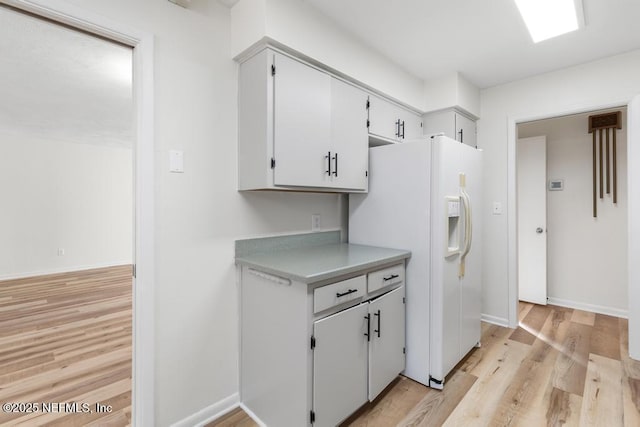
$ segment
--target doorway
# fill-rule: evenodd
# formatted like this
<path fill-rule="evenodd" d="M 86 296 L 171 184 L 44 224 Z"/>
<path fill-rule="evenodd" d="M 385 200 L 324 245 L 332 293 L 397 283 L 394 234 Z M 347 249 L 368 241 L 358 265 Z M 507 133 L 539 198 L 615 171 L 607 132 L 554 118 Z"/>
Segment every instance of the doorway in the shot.
<path fill-rule="evenodd" d="M 4 237 L 0 245 L 0 324 L 2 347 L 0 358 L 2 391 L 0 400 L 4 402 L 22 402 L 26 396 L 39 407 L 11 408 L 0 413 L 0 422 L 41 424 L 52 422 L 83 424 L 93 422 L 127 425 L 131 423 L 132 338 L 133 193 L 134 111 L 132 88 L 132 48 L 2 6 L 0 10 L 1 91 L 4 97 L 0 103 L 0 147 L 7 162 L 0 170 L 5 206 L 0 213 L 0 231 Z"/>
<path fill-rule="evenodd" d="M 135 249 L 134 258 L 133 323 L 133 368 L 132 423 L 136 425 L 154 425 L 154 419 L 154 320 L 155 306 L 148 301 L 154 301 L 154 134 L 154 81 L 153 76 L 154 60 L 152 35 L 88 11 L 72 4 L 48 0 L 0 0 L 1 6 L 36 16 L 70 29 L 75 29 L 129 46 L 133 49 L 133 83 L 134 113 L 136 121 L 134 159 L 135 180 L 134 207 L 135 214 L 134 229 Z"/>
<path fill-rule="evenodd" d="M 546 287 L 549 303 L 613 316 L 626 317 L 628 301 L 627 254 L 628 222 L 627 185 L 627 137 L 626 106 L 522 123 L 517 125 L 517 150 L 523 141 L 531 141 L 544 135 L 546 142 L 546 178 L 538 178 L 538 188 L 544 192 L 536 196 L 517 194 L 519 204 L 522 198 L 538 198 L 537 206 L 541 209 L 546 203 L 546 226 L 540 226 L 546 236 L 548 252 L 545 259 L 531 257 L 519 261 L 519 276 L 529 263 L 538 266 L 530 276 L 538 275 L 534 291 L 543 296 Z M 622 128 L 617 131 L 617 201 L 613 202 L 612 169 L 607 176 L 606 159 L 606 146 L 603 140 L 603 195 L 596 198 L 597 217 L 593 217 L 593 182 L 592 136 L 588 131 L 589 116 L 611 112 L 620 110 L 622 119 Z M 518 211 L 519 258 L 527 255 L 527 251 L 522 252 L 522 235 L 523 231 L 522 213 Z M 521 166 L 522 157 L 531 160 L 535 155 L 517 151 L 517 168 Z M 530 301 L 523 283 L 519 280 L 521 299 Z M 533 236 L 536 230 L 530 225 L 527 231 Z M 542 270 L 546 270 L 546 281 L 540 277 Z M 520 169 L 516 173 L 520 180 Z"/>

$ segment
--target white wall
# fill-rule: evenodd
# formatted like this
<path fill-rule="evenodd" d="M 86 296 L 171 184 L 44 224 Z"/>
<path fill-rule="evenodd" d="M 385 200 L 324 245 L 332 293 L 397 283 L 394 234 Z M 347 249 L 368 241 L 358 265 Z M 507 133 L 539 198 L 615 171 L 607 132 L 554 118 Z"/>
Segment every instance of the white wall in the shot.
<path fill-rule="evenodd" d="M 157 427 L 170 425 L 229 397 L 233 401 L 238 391 L 238 307 L 234 260 L 234 240 L 242 237 L 311 230 L 311 213 L 321 213 L 323 229 L 341 227 L 339 196 L 328 194 L 241 193 L 236 192 L 237 114 L 237 66 L 232 59 L 230 49 L 230 11 L 213 0 L 193 0 L 189 11 L 167 1 L 149 0 L 130 1 L 70 0 L 78 6 L 155 35 L 156 235 L 156 281 L 155 285 L 156 345 L 156 385 L 155 402 Z M 168 149 L 184 149 L 185 174 L 168 173 Z"/>
<path fill-rule="evenodd" d="M 588 133 L 588 113 L 526 123 L 518 125 L 518 138 L 524 138 L 542 135 L 547 136 L 547 179 L 564 179 L 564 191 L 547 191 L 547 289 L 549 300 L 580 306 L 611 313 L 627 314 L 627 208 L 627 133 L 626 112 L 623 108 L 622 129 L 617 132 L 617 166 L 618 188 L 617 205 L 612 203 L 612 192 L 597 200 L 597 218 L 592 217 L 592 135 Z"/>
<path fill-rule="evenodd" d="M 0 278 L 21 277 L 103 266 L 128 264 L 132 262 L 133 223 L 132 190 L 133 186 L 132 153 L 131 148 L 77 143 L 12 133 L 0 133 L 3 161 L 0 178 L 3 207 L 0 212 Z M 64 256 L 58 256 L 58 248 L 64 249 Z"/>
<path fill-rule="evenodd" d="M 527 120 L 556 116 L 569 112 L 593 110 L 598 107 L 626 104 L 634 94 L 640 93 L 640 50 L 487 89 L 481 91 L 481 106 L 482 116 L 478 124 L 478 146 L 485 150 L 484 178 L 485 182 L 484 225 L 485 240 L 483 280 L 483 313 L 506 321 L 509 315 L 509 275 L 515 273 L 508 268 L 509 226 L 506 213 L 502 215 L 493 215 L 491 211 L 492 201 L 500 201 L 505 207 L 511 201 L 507 199 L 508 188 L 514 184 L 508 181 L 509 138 L 515 138 L 514 121 Z M 636 161 L 640 160 L 629 158 L 629 168 Z"/>
<path fill-rule="evenodd" d="M 426 81 L 424 86 L 425 88 L 423 109 L 427 112 L 441 110 L 453 107 L 457 107 L 467 112 L 476 117 L 480 117 L 480 93 L 479 89 L 469 82 L 458 72 L 453 72 L 438 79 L 434 79 Z"/>
<path fill-rule="evenodd" d="M 419 110 L 424 110 L 424 85 L 423 80 L 409 73 L 360 41 L 356 39 L 306 2 L 299 0 L 240 0 L 232 10 L 234 37 L 232 55 L 236 56 L 265 36 L 269 37 L 291 48 L 395 99 Z"/>

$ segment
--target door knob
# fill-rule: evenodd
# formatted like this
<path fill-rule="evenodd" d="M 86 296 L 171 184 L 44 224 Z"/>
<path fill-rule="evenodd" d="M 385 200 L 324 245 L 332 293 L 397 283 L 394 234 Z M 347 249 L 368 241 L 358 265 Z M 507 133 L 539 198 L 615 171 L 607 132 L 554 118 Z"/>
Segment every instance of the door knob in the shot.
<path fill-rule="evenodd" d="M 543 233 L 543 229 L 541 227 L 537 227 L 539 228 L 536 228 L 536 233 L 540 234 Z"/>

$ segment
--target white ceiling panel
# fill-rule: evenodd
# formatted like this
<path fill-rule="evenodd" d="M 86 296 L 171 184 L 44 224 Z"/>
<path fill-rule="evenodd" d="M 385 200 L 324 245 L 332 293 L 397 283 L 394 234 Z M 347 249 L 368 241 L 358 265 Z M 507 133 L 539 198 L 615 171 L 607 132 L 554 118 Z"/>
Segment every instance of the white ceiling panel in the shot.
<path fill-rule="evenodd" d="M 637 27 L 640 22 L 640 0 L 583 0 L 586 25 L 583 29 L 535 44 L 532 40 L 513 0 L 393 0 L 304 0 L 332 19 L 356 37 L 417 76 L 426 79 L 438 78 L 456 70 L 479 87 L 484 88 L 640 48 L 640 32 Z"/>

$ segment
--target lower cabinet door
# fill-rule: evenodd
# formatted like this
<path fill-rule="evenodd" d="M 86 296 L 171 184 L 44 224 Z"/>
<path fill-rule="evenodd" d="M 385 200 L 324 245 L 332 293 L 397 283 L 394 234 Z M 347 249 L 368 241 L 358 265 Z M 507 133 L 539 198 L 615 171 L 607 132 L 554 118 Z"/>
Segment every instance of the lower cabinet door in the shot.
<path fill-rule="evenodd" d="M 371 340 L 369 344 L 369 376 L 368 399 L 372 402 L 380 393 L 405 367 L 405 356 L 404 352 L 405 340 L 405 306 L 403 301 L 404 295 L 404 286 L 401 287 L 371 301 L 369 305 L 369 313 L 371 317 Z"/>
<path fill-rule="evenodd" d="M 313 359 L 313 409 L 315 413 L 314 427 L 334 427 L 346 418 L 367 401 L 367 359 L 368 355 L 367 326 L 368 304 L 362 304 L 319 320 L 314 323 L 314 335 L 316 344 Z M 373 320 L 371 320 L 371 331 L 373 331 Z"/>

